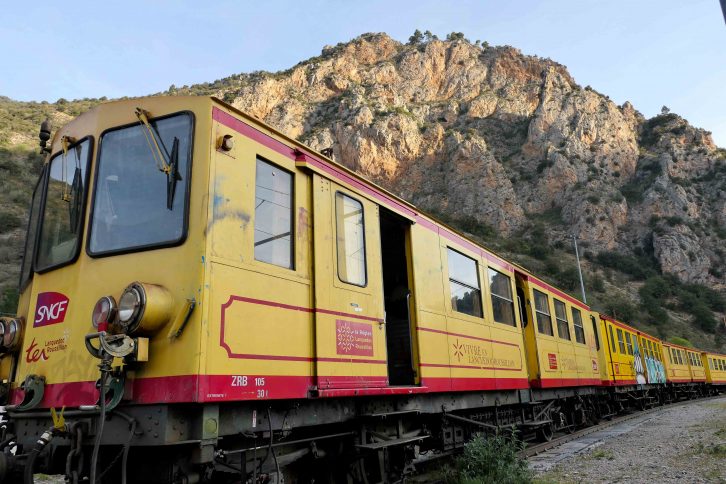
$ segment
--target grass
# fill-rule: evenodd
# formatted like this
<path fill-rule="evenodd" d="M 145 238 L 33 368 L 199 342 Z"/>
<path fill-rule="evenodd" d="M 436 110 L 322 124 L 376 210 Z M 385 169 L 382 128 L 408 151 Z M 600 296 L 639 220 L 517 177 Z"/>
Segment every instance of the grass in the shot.
<path fill-rule="evenodd" d="M 493 435 L 478 434 L 465 445 L 463 454 L 456 460 L 454 466 L 446 473 L 445 480 L 446 484 L 528 484 L 533 482 L 533 474 L 529 469 L 526 460 L 519 457 L 518 453 L 523 447 L 522 441 L 518 440 L 515 434 L 498 433 Z"/>
<path fill-rule="evenodd" d="M 592 459 L 601 460 L 612 460 L 615 458 L 613 453 L 609 450 L 605 449 L 596 449 L 588 456 Z"/>

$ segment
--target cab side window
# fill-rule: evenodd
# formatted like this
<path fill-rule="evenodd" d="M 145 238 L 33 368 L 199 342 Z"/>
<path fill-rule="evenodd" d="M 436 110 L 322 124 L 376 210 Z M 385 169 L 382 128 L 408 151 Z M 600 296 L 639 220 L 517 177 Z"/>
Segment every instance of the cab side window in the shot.
<path fill-rule="evenodd" d="M 615 343 L 614 333 L 612 325 L 608 325 L 610 337 L 610 346 L 612 350 L 613 353 L 617 353 L 617 349 Z"/>
<path fill-rule="evenodd" d="M 477 261 L 449 248 L 447 249 L 448 255 L 449 275 L 452 310 L 477 317 L 483 317 Z"/>
<path fill-rule="evenodd" d="M 537 321 L 538 331 L 543 334 L 547 335 L 554 336 L 547 295 L 536 290 L 533 290 L 535 302 L 535 309 Z"/>
<path fill-rule="evenodd" d="M 264 262 L 293 270 L 293 224 L 292 212 L 293 202 L 293 175 L 259 158 L 256 165 L 255 194 L 254 249 L 255 260 Z"/>
<path fill-rule="evenodd" d="M 514 314 L 514 306 L 511 285 L 511 280 L 508 276 L 493 269 L 489 268 L 488 272 L 492 306 L 493 310 L 493 318 L 495 322 L 503 323 L 512 326 L 516 326 Z"/>

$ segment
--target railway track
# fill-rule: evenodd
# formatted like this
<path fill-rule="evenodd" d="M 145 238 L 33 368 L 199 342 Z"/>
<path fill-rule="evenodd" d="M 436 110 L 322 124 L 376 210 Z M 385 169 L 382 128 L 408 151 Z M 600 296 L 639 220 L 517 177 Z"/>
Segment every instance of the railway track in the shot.
<path fill-rule="evenodd" d="M 535 456 L 567 443 L 578 439 L 582 437 L 639 417 L 653 413 L 657 413 L 668 408 L 678 405 L 687 405 L 691 403 L 701 402 L 722 397 L 718 394 L 717 396 L 680 401 L 666 404 L 642 411 L 639 411 L 618 417 L 603 421 L 597 425 L 588 427 L 554 438 L 550 441 L 528 446 L 520 452 L 520 456 L 524 458 Z"/>

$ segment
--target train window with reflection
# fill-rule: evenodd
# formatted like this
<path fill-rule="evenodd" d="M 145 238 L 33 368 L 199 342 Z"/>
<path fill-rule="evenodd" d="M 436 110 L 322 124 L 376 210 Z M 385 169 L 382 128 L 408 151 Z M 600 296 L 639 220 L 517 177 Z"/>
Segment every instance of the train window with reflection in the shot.
<path fill-rule="evenodd" d="M 46 192 L 43 204 L 35 266 L 38 272 L 69 263 L 77 256 L 80 242 L 80 235 L 83 223 L 84 202 L 87 191 L 87 173 L 91 152 L 91 139 L 87 139 L 70 146 L 50 161 L 48 174 L 46 178 Z"/>
<path fill-rule="evenodd" d="M 590 316 L 596 347 L 596 350 L 600 351 L 600 340 L 597 323 L 595 317 L 591 315 Z"/>
<path fill-rule="evenodd" d="M 671 351 L 667 351 L 669 361 L 671 364 L 675 364 L 674 363 L 673 355 Z"/>
<path fill-rule="evenodd" d="M 627 353 L 624 340 L 623 332 L 621 329 L 617 329 L 618 341 L 621 355 L 622 354 L 627 354 Z"/>
<path fill-rule="evenodd" d="M 22 260 L 20 284 L 20 291 L 22 292 L 32 278 L 33 274 L 33 258 L 35 251 L 38 223 L 40 215 L 40 206 L 42 199 L 42 194 L 46 172 L 45 166 L 39 177 L 33 192 L 30 208 L 29 219 L 26 233 L 24 253 Z"/>
<path fill-rule="evenodd" d="M 570 332 L 569 327 L 569 323 L 567 319 L 566 307 L 564 303 L 554 298 L 555 315 L 557 323 L 558 332 L 558 336 L 562 339 L 571 340 Z"/>
<path fill-rule="evenodd" d="M 626 341 L 627 347 L 627 351 L 629 355 L 633 355 L 634 354 L 633 349 L 633 345 L 631 337 L 631 335 L 629 332 L 625 332 Z"/>
<path fill-rule="evenodd" d="M 193 117 L 190 112 L 150 120 L 148 125 L 139 123 L 106 131 L 101 138 L 95 184 L 88 251 L 94 256 L 177 245 L 185 239 L 191 169 Z"/>
<path fill-rule="evenodd" d="M 615 343 L 614 332 L 613 327 L 612 325 L 608 325 L 610 337 L 610 346 L 612 350 L 613 353 L 617 353 L 617 349 Z"/>
<path fill-rule="evenodd" d="M 575 334 L 575 338 L 577 343 L 585 344 L 586 342 L 584 329 L 581 314 L 579 310 L 573 307 L 572 309 L 573 323 Z"/>
<path fill-rule="evenodd" d="M 290 269 L 294 269 L 293 258 L 293 217 L 293 174 L 257 157 L 256 164 L 255 187 L 254 251 L 255 260 Z"/>
<path fill-rule="evenodd" d="M 543 334 L 554 336 L 548 300 L 548 296 L 545 294 L 534 289 L 535 309 L 537 320 L 538 331 Z"/>
<path fill-rule="evenodd" d="M 508 276 L 493 269 L 489 268 L 488 272 L 494 321 L 514 326 L 516 326 L 514 314 L 514 305 L 512 297 L 511 280 Z"/>
<path fill-rule="evenodd" d="M 364 216 L 362 202 L 337 191 L 336 196 L 336 208 L 337 260 L 339 279 L 344 282 L 364 287 L 367 283 Z"/>
<path fill-rule="evenodd" d="M 447 248 L 449 271 L 449 275 L 452 310 L 478 317 L 483 317 L 481 299 L 481 295 L 477 265 L 476 261 L 464 255 L 449 248 Z"/>

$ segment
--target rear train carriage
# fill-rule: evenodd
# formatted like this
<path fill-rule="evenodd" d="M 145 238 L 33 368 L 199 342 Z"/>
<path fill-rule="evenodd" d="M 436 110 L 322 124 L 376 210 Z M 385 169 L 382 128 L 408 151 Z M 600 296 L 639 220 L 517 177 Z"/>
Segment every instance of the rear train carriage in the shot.
<path fill-rule="evenodd" d="M 702 352 L 702 359 L 706 373 L 707 382 L 710 384 L 719 386 L 726 385 L 726 355 L 709 352 Z"/>

